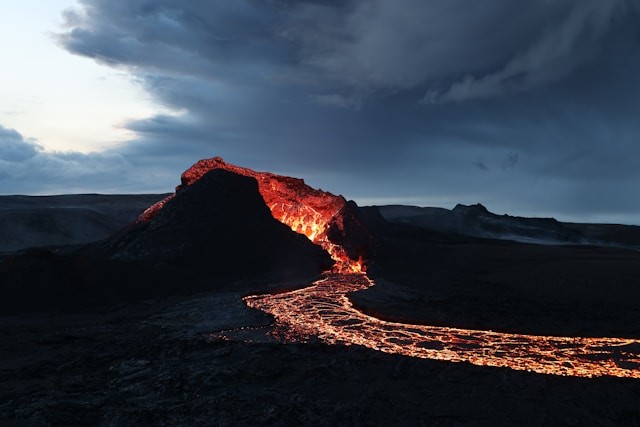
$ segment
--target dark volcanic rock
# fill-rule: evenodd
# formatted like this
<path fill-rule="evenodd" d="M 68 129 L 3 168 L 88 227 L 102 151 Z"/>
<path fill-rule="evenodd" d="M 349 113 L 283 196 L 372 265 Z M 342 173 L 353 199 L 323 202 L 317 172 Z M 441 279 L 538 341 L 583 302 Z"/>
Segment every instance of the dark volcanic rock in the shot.
<path fill-rule="evenodd" d="M 6 319 L 0 327 L 0 425 L 17 426 L 289 426 L 415 426 L 640 426 L 640 381 L 620 378 L 583 378 L 548 376 L 506 369 L 413 358 L 373 351 L 357 346 L 275 343 L 257 334 L 269 321 L 246 307 L 236 293 L 202 295 L 162 307 L 137 304 L 116 312 L 97 315 L 52 316 Z M 207 333 L 240 326 L 253 331 L 252 340 L 210 340 Z"/>
<path fill-rule="evenodd" d="M 348 201 L 341 209 L 336 216 L 334 221 L 330 225 L 327 231 L 327 236 L 331 242 L 335 243 L 343 247 L 348 255 L 353 259 L 360 257 L 367 259 L 371 256 L 374 245 L 374 241 L 371 235 L 363 223 L 358 206 L 352 201 Z"/>
<path fill-rule="evenodd" d="M 181 185 L 175 190 L 179 193 L 200 180 L 204 175 L 213 170 L 222 170 L 257 179 L 260 194 L 271 211 L 272 216 L 321 246 L 328 251 L 332 244 L 338 244 L 344 252 L 340 254 L 334 253 L 334 258 L 357 260 L 367 256 L 371 249 L 371 239 L 358 217 L 359 213 L 355 202 L 347 200 L 342 196 L 310 187 L 302 179 L 279 175 L 268 172 L 260 172 L 227 163 L 221 157 L 199 160 L 181 175 Z M 147 223 L 170 202 L 174 194 L 147 209 L 138 219 L 138 223 Z"/>
<path fill-rule="evenodd" d="M 287 272 L 317 269 L 319 265 L 330 265 L 330 261 L 323 251 L 303 236 L 293 232 L 286 226 L 274 219 L 259 193 L 256 180 L 221 169 L 214 169 L 192 184 L 181 188 L 176 194 L 149 222 L 141 223 L 101 245 L 95 252 L 112 259 L 133 261 L 142 260 L 166 262 L 183 267 L 220 274 L 232 274 L 236 277 L 268 272 Z"/>
<path fill-rule="evenodd" d="M 98 259 L 91 259 L 73 254 L 61 256 L 44 249 L 34 249 L 21 254 L 8 257 L 0 262 L 0 315 L 45 311 L 72 311 L 92 309 L 99 306 L 157 297 L 197 289 L 198 277 L 190 272 L 181 270 L 169 265 L 154 265 L 147 263 L 130 263 Z"/>

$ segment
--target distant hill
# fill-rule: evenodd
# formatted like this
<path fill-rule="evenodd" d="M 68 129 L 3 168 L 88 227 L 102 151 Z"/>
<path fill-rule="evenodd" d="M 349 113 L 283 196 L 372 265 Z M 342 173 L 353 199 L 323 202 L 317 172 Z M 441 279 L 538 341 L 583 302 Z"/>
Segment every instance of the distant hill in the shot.
<path fill-rule="evenodd" d="M 145 209 L 167 195 L 164 194 L 116 195 L 81 194 L 76 195 L 42 196 L 0 196 L 0 252 L 8 252 L 32 247 L 83 244 L 105 238 L 132 222 Z"/>
<path fill-rule="evenodd" d="M 469 205 L 458 204 L 451 210 L 442 208 L 395 205 L 376 206 L 385 220 L 394 223 L 402 223 L 446 233 L 453 233 L 470 236 L 539 244 L 565 244 L 614 246 L 640 250 L 640 227 L 636 226 L 609 224 L 581 224 L 560 222 L 553 218 L 531 218 L 494 214 L 481 204 Z"/>
<path fill-rule="evenodd" d="M 0 254 L 29 248 L 84 244 L 105 239 L 133 222 L 146 209 L 169 194 L 111 195 L 93 194 L 80 194 L 78 195 L 26 196 L 18 195 L 0 196 Z M 402 223 L 442 232 L 471 236 L 538 244 L 582 244 L 614 246 L 640 250 L 640 227 L 631 225 L 565 223 L 549 218 L 531 218 L 494 214 L 481 204 L 467 206 L 459 204 L 453 209 L 399 205 L 374 206 L 385 220 L 394 223 Z"/>

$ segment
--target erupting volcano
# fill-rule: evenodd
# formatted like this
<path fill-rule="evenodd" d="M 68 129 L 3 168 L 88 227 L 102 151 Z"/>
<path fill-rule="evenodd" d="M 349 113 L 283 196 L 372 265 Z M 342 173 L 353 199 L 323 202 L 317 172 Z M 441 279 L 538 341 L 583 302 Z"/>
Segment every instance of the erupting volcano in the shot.
<path fill-rule="evenodd" d="M 342 197 L 307 186 L 303 180 L 243 168 L 225 163 L 220 157 L 199 161 L 182 175 L 182 182 L 177 191 L 191 185 L 211 170 L 222 169 L 256 179 L 262 196 L 274 217 L 320 246 L 332 256 L 334 268 L 309 287 L 285 293 L 249 296 L 244 299 L 249 306 L 271 314 L 275 320 L 275 333 L 287 341 L 304 341 L 314 336 L 327 344 L 358 345 L 384 352 L 422 358 L 472 363 L 476 365 L 502 367 L 545 374 L 579 376 L 583 377 L 610 376 L 640 378 L 640 340 L 619 338 L 592 338 L 541 336 L 408 324 L 385 321 L 365 314 L 355 308 L 348 297 L 348 293 L 367 289 L 375 284 L 365 273 L 368 235 L 353 212 L 353 205 Z M 139 222 L 149 221 L 173 195 L 146 210 L 139 218 Z"/>
<path fill-rule="evenodd" d="M 342 273 L 361 273 L 364 269 L 362 258 L 364 234 L 362 227 L 353 216 L 351 205 L 342 197 L 324 191 L 311 188 L 300 179 L 276 175 L 268 172 L 259 172 L 226 163 L 219 157 L 199 161 L 181 175 L 181 185 L 177 187 L 178 191 L 193 184 L 208 172 L 215 169 L 221 169 L 257 179 L 260 193 L 275 218 L 320 246 L 330 254 L 335 263 L 332 271 Z M 172 195 L 145 210 L 138 219 L 139 222 L 149 221 L 174 196 Z"/>

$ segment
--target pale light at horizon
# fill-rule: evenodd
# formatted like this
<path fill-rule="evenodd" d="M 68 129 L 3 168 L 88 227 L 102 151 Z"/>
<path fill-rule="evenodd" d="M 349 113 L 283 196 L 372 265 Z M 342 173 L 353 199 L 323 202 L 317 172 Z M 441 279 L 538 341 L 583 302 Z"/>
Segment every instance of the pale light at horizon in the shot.
<path fill-rule="evenodd" d="M 0 39 L 0 45 L 6 66 L 0 67 L 0 121 L 5 127 L 14 128 L 27 138 L 34 138 L 46 151 L 71 151 L 82 152 L 101 151 L 115 146 L 119 143 L 133 138 L 136 134 L 122 126 L 128 121 L 150 117 L 165 109 L 157 106 L 148 94 L 135 82 L 134 77 L 123 71 L 115 70 L 78 56 L 73 55 L 57 45 L 52 34 L 61 31 L 62 11 L 77 4 L 72 0 L 53 0 L 45 2 L 37 0 L 27 0 L 5 5 L 0 16 L 0 26 L 3 35 Z"/>

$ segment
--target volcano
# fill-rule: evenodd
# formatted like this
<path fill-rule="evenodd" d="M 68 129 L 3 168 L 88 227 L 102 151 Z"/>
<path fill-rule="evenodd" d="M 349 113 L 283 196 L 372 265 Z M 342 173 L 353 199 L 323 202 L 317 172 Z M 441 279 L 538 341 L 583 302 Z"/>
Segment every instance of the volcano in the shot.
<path fill-rule="evenodd" d="M 290 274 L 303 270 L 310 271 L 317 265 L 324 267 L 331 266 L 328 257 L 321 249 L 273 218 L 259 192 L 256 180 L 221 168 L 216 168 L 204 172 L 195 179 L 179 187 L 175 194 L 159 202 L 143 213 L 135 224 L 88 251 L 92 256 L 124 261 L 164 262 L 197 271 L 212 272 L 216 275 L 252 275 L 273 271 Z"/>
<path fill-rule="evenodd" d="M 29 250 L 6 257 L 0 264 L 0 281 L 3 297 L 0 301 L 0 313 L 18 313 L 53 310 L 86 310 L 96 306 L 183 293 L 229 287 L 229 283 L 251 283 L 251 290 L 276 286 L 279 282 L 297 279 L 303 282 L 332 267 L 331 257 L 322 248 L 273 217 L 260 192 L 257 180 L 222 168 L 212 168 L 201 173 L 198 178 L 180 186 L 177 192 L 154 206 L 133 223 L 105 240 L 86 245 L 76 250 L 51 251 L 44 249 Z M 294 181 L 302 191 L 308 191 L 302 182 Z M 320 238 L 329 239 L 326 232 Z M 338 225 L 330 225 L 332 231 Z M 341 208 L 348 209 L 346 202 Z"/>
<path fill-rule="evenodd" d="M 156 203 L 139 216 L 137 223 L 144 224 L 151 221 L 177 196 L 199 182 L 206 175 L 212 171 L 225 171 L 256 180 L 260 194 L 269 208 L 273 217 L 298 233 L 302 234 L 329 253 L 335 262 L 334 270 L 357 272 L 362 271 L 363 267 L 362 259 L 371 248 L 371 238 L 358 218 L 357 207 L 354 202 L 349 202 L 343 197 L 310 187 L 301 179 L 278 175 L 267 172 L 259 172 L 227 163 L 220 157 L 200 160 L 181 175 L 181 184 L 176 189 L 176 193 Z"/>
<path fill-rule="evenodd" d="M 273 217 L 324 249 L 334 261 L 332 269 L 309 287 L 289 292 L 249 296 L 244 299 L 247 305 L 272 315 L 275 320 L 275 333 L 283 339 L 291 341 L 305 341 L 313 337 L 329 344 L 358 345 L 385 352 L 415 357 L 460 362 L 530 371 L 545 374 L 591 377 L 604 375 L 640 378 L 640 355 L 633 350 L 620 353 L 619 348 L 634 349 L 640 346 L 640 339 L 543 336 L 401 323 L 383 320 L 366 314 L 355 308 L 348 295 L 369 288 L 375 284 L 365 273 L 366 257 L 368 234 L 355 212 L 355 204 L 347 202 L 343 197 L 309 187 L 301 180 L 248 169 L 228 164 L 218 157 L 198 162 L 182 175 L 182 181 L 175 194 L 151 207 L 141 215 L 136 224 L 142 230 L 142 241 L 136 237 L 129 243 L 137 229 L 115 242 L 115 256 L 145 256 L 158 247 L 155 238 L 150 245 L 144 243 L 146 237 L 180 215 L 175 210 L 175 203 L 208 182 L 221 175 L 236 176 L 257 181 L 257 187 Z M 202 244 L 206 244 L 212 236 L 203 236 Z M 209 216 L 205 208 L 203 217 L 197 216 L 196 221 Z M 198 209 L 198 205 L 186 203 L 187 207 Z M 215 190 L 225 194 L 229 188 Z M 162 253 L 151 254 L 155 259 Z"/>
<path fill-rule="evenodd" d="M 215 158 L 200 161 L 186 171 L 175 193 L 148 208 L 134 222 L 107 239 L 81 247 L 30 250 L 0 259 L 0 314 L 19 313 L 0 324 L 0 402 L 0 419 L 32 421 L 39 425 L 96 425 L 114 417 L 126 424 L 251 425 L 258 419 L 270 424 L 359 424 L 353 414 L 366 414 L 361 424 L 412 425 L 418 420 L 441 420 L 445 410 L 457 424 L 527 425 L 534 415 L 545 421 L 587 416 L 585 424 L 635 425 L 636 421 L 640 354 L 636 289 L 640 260 L 638 253 L 624 248 L 530 244 L 469 236 L 427 228 L 434 222 L 387 221 L 377 207 L 360 208 L 343 197 L 309 187 L 303 180 L 238 167 Z M 454 213 L 472 219 L 489 215 L 480 205 Z M 606 417 L 588 411 L 605 406 Z"/>

